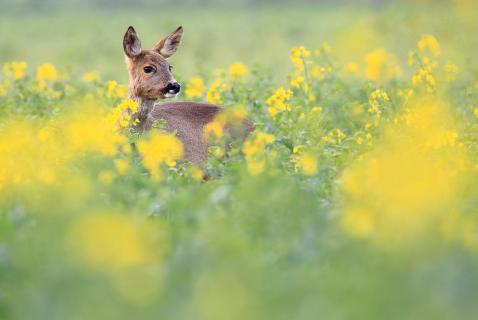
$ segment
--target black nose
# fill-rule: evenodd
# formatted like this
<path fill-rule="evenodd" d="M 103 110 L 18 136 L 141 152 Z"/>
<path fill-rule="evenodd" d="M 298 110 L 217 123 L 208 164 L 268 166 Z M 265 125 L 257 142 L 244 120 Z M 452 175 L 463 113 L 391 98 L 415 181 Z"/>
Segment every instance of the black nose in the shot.
<path fill-rule="evenodd" d="M 179 93 L 181 87 L 179 83 L 175 82 L 173 83 L 169 83 L 166 88 L 166 92 L 168 93 L 175 94 Z"/>

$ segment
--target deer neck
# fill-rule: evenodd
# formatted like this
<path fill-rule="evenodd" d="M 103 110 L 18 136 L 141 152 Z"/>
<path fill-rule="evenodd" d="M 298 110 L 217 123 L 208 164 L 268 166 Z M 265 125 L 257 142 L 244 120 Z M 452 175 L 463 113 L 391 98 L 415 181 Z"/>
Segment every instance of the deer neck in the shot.
<path fill-rule="evenodd" d="M 133 100 L 137 102 L 138 104 L 138 111 L 132 115 L 132 120 L 138 119 L 140 123 L 145 122 L 148 116 L 148 115 L 151 111 L 156 101 L 157 100 L 148 99 L 136 96 L 129 94 L 128 98 Z"/>

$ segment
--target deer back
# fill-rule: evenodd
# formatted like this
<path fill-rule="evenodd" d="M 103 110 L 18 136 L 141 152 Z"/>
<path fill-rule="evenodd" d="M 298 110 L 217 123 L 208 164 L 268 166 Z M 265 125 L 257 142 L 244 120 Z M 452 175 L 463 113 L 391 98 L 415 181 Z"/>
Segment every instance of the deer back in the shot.
<path fill-rule="evenodd" d="M 208 153 L 208 144 L 203 135 L 203 130 L 205 125 L 213 120 L 216 115 L 220 112 L 222 108 L 218 106 L 209 104 L 202 104 L 190 102 L 172 102 L 168 103 L 163 103 L 154 105 L 148 116 L 144 129 L 149 130 L 156 119 L 164 119 L 165 123 L 165 129 L 171 132 L 176 131 L 178 137 L 183 144 L 184 150 L 184 159 L 194 163 L 198 163 L 206 160 Z"/>
<path fill-rule="evenodd" d="M 146 122 L 142 129 L 145 131 L 151 129 L 155 120 L 162 119 L 165 121 L 165 129 L 170 132 L 177 132 L 177 135 L 183 144 L 184 150 L 184 159 L 195 163 L 199 163 L 207 160 L 209 145 L 203 134 L 205 125 L 212 121 L 224 109 L 217 105 L 189 102 L 170 102 L 168 103 L 155 104 L 149 113 Z M 245 139 L 253 129 L 253 124 L 248 120 L 244 120 L 240 128 L 226 126 L 225 131 L 230 133 L 232 139 Z"/>

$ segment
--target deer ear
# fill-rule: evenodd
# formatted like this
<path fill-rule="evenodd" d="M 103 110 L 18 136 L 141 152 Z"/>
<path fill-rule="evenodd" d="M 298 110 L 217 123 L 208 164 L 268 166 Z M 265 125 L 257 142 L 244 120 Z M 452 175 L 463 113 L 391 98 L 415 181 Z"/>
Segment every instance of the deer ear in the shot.
<path fill-rule="evenodd" d="M 164 38 L 154 46 L 153 50 L 157 52 L 163 56 L 164 58 L 168 58 L 174 54 L 177 50 L 180 44 L 183 33 L 183 29 L 181 25 L 173 32 Z"/>
<path fill-rule="evenodd" d="M 124 36 L 123 43 L 124 52 L 129 58 L 133 58 L 139 55 L 142 51 L 141 44 L 140 40 L 135 30 L 131 25 L 127 30 Z"/>

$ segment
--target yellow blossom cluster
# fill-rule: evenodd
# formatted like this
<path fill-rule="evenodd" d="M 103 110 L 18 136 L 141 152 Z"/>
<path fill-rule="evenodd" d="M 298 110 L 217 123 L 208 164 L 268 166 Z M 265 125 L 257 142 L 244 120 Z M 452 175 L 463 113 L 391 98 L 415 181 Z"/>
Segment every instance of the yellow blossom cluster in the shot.
<path fill-rule="evenodd" d="M 286 90 L 282 87 L 279 87 L 273 95 L 268 98 L 266 102 L 269 107 L 268 106 L 268 111 L 271 117 L 274 119 L 279 112 L 287 111 L 291 111 L 291 107 L 290 106 L 287 102 L 291 99 L 293 94 L 291 90 Z"/>
<path fill-rule="evenodd" d="M 341 129 L 337 128 L 333 130 L 332 130 L 322 137 L 322 142 L 326 143 L 335 144 L 340 144 L 344 140 L 348 137 L 347 136 Z"/>
<path fill-rule="evenodd" d="M 247 169 L 250 175 L 254 176 L 263 173 L 266 167 L 267 160 L 274 157 L 274 154 L 266 151 L 266 147 L 274 143 L 275 139 L 273 135 L 258 131 L 252 137 L 245 141 L 242 150 L 245 156 L 247 164 Z"/>
<path fill-rule="evenodd" d="M 382 80 L 387 81 L 391 79 L 400 77 L 402 74 L 402 70 L 395 56 L 383 49 L 384 48 L 379 48 L 374 50 L 367 55 L 365 59 L 365 74 L 368 79 L 373 81 L 377 81 Z"/>
<path fill-rule="evenodd" d="M 298 154 L 297 158 L 295 160 L 295 168 L 299 171 L 306 176 L 313 176 L 317 174 L 318 170 L 318 162 L 316 156 L 310 152 L 299 151 Z"/>
<path fill-rule="evenodd" d="M 116 106 L 109 114 L 109 120 L 111 127 L 118 123 L 120 127 L 125 128 L 129 126 L 131 121 L 132 115 L 138 111 L 138 103 L 131 99 L 126 99 Z"/>
<path fill-rule="evenodd" d="M 418 48 L 421 52 L 429 54 L 436 56 L 439 56 L 441 53 L 441 49 L 439 44 L 437 40 L 434 36 L 430 35 L 426 35 L 422 37 L 418 43 Z"/>
<path fill-rule="evenodd" d="M 229 66 L 229 73 L 232 77 L 234 79 L 241 79 L 245 77 L 248 72 L 248 70 L 246 66 L 241 62 L 237 61 L 238 62 L 235 62 Z"/>
<path fill-rule="evenodd" d="M 381 104 L 390 101 L 388 94 L 384 91 L 379 89 L 377 89 L 370 94 L 369 101 L 369 105 L 368 112 L 379 116 L 381 112 L 379 108 Z"/>
<path fill-rule="evenodd" d="M 345 229 L 356 237 L 370 238 L 380 246 L 387 247 L 395 247 L 411 243 L 438 224 L 446 224 L 447 217 L 459 199 L 460 189 L 463 185 L 464 173 L 468 162 L 466 153 L 456 142 L 458 136 L 451 120 L 443 106 L 437 101 L 426 100 L 416 104 L 408 111 L 403 120 L 387 130 L 384 140 L 370 153 L 343 174 L 342 178 L 344 191 L 348 198 L 342 222 Z"/>
<path fill-rule="evenodd" d="M 111 80 L 106 83 L 106 96 L 109 98 L 120 98 L 122 99 L 126 97 L 127 91 L 128 90 L 126 85 L 118 84 L 115 80 Z"/>
<path fill-rule="evenodd" d="M 311 56 L 311 52 L 301 45 L 300 47 L 295 47 L 291 49 L 290 58 L 297 72 L 302 72 L 304 69 L 306 64 L 306 60 L 305 59 L 309 58 Z"/>
<path fill-rule="evenodd" d="M 170 167 L 176 166 L 176 161 L 182 159 L 184 151 L 181 141 L 175 136 L 171 134 L 162 133 L 158 131 L 153 131 L 148 139 L 144 139 L 138 142 L 138 150 L 142 156 L 144 165 L 149 171 L 154 179 L 158 181 L 161 177 L 160 172 L 160 165 L 165 164 Z"/>
<path fill-rule="evenodd" d="M 197 98 L 201 98 L 204 92 L 205 88 L 205 84 L 202 78 L 197 76 L 195 76 L 190 79 L 186 84 L 185 93 L 187 98 L 190 99 Z"/>
<path fill-rule="evenodd" d="M 13 61 L 4 64 L 3 69 L 4 75 L 8 78 L 12 78 L 10 79 L 17 80 L 23 78 L 25 75 L 26 69 L 28 65 L 25 61 Z"/>
<path fill-rule="evenodd" d="M 36 74 L 36 77 L 39 82 L 44 81 L 54 81 L 58 80 L 59 77 L 58 72 L 55 67 L 55 66 L 49 63 L 45 63 L 38 67 Z"/>
<path fill-rule="evenodd" d="M 81 110 L 77 110 L 47 124 L 42 124 L 30 120 L 12 121 L 0 129 L 0 148 L 5 156 L 0 158 L 0 190 L 17 186 L 28 187 L 34 183 L 49 184 L 55 184 L 65 171 L 69 171 L 69 166 L 74 160 L 82 158 L 85 154 L 92 154 L 106 156 L 113 156 L 117 151 L 119 146 L 126 143 L 126 138 L 108 123 L 106 115 L 99 106 L 82 106 Z"/>
<path fill-rule="evenodd" d="M 206 96 L 206 100 L 208 103 L 217 104 L 222 104 L 223 102 L 221 95 L 226 89 L 227 87 L 225 83 L 222 80 L 218 79 L 212 83 L 207 91 Z"/>

